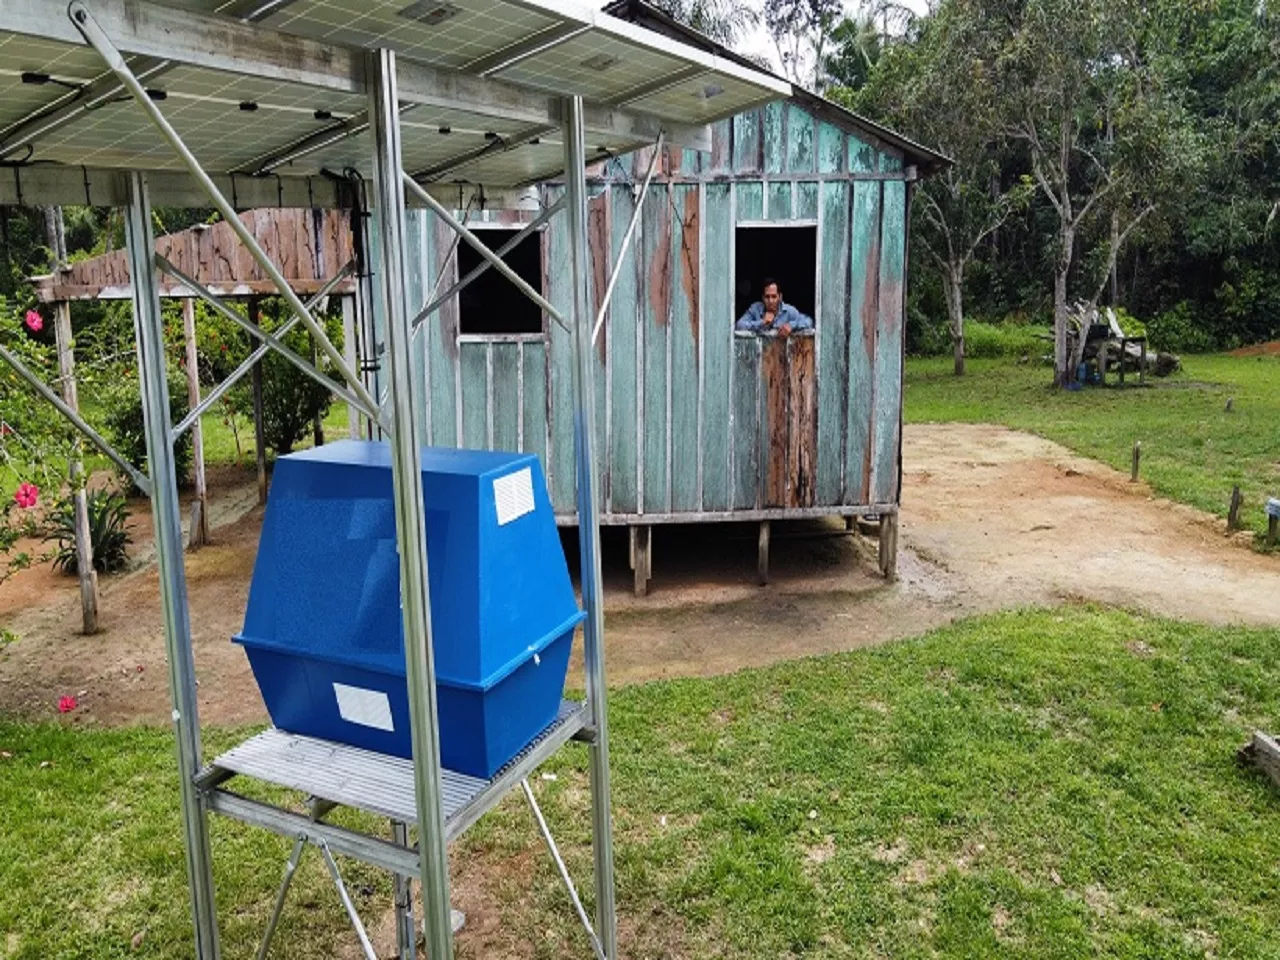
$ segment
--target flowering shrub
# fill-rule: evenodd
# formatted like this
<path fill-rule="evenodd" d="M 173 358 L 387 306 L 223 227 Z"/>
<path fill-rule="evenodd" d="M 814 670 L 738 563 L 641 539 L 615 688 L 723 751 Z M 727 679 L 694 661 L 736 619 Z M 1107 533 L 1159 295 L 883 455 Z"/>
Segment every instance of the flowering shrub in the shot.
<path fill-rule="evenodd" d="M 71 429 L 49 405 L 40 401 L 8 365 L 0 361 L 0 498 L 0 583 L 33 562 L 26 552 L 13 553 L 20 539 L 38 537 L 43 519 L 40 515 L 42 491 L 57 490 L 66 482 L 66 460 L 71 451 Z M 0 342 L 46 383 L 55 383 L 57 374 L 56 358 L 41 314 L 34 309 L 24 309 L 0 297 Z"/>

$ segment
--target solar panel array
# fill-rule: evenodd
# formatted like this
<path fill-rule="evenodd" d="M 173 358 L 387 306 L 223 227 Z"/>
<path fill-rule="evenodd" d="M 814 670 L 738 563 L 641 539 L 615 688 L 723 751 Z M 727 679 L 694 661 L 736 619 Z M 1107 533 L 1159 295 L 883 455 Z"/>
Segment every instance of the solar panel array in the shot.
<path fill-rule="evenodd" d="M 554 95 L 579 94 L 592 103 L 649 115 L 668 123 L 702 124 L 786 93 L 786 84 L 568 0 L 163 0 L 162 6 L 248 19 L 272 30 L 350 49 L 394 48 L 401 57 L 442 70 L 477 73 L 523 89 Z M 153 99 L 208 172 L 306 175 L 352 168 L 368 174 L 373 145 L 365 123 L 364 96 L 191 65 L 152 66 L 144 81 Z M 0 32 L 0 161 L 168 171 L 182 165 L 138 107 L 122 91 L 98 98 L 77 91 L 104 75 L 102 60 L 88 47 L 63 41 L 46 36 Z M 408 105 L 402 118 L 404 168 L 433 180 L 461 180 L 506 188 L 555 175 L 563 164 L 559 131 L 465 109 Z M 623 153 L 647 142 L 634 134 L 588 134 L 589 150 Z M 30 139 L 23 135 L 33 121 L 70 102 L 73 118 Z"/>

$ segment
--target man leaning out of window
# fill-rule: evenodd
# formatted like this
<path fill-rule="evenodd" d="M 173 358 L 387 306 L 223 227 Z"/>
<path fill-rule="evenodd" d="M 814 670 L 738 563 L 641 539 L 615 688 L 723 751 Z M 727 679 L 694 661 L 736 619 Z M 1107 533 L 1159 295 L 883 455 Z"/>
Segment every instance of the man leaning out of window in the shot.
<path fill-rule="evenodd" d="M 814 325 L 813 320 L 789 304 L 783 302 L 779 286 L 775 280 L 769 278 L 762 283 L 762 299 L 752 304 L 735 325 L 735 330 L 762 334 L 775 333 L 783 338 L 795 331 L 811 330 Z"/>

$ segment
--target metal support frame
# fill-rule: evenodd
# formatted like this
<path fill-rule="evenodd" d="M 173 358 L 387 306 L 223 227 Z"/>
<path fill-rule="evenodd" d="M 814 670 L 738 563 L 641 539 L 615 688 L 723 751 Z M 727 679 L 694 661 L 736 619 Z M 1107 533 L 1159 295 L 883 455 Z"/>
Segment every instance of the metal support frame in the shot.
<path fill-rule="evenodd" d="M 369 938 L 367 932 L 358 914 L 342 879 L 336 862 L 324 840 L 319 840 L 317 845 L 336 888 L 344 908 L 356 933 L 365 956 L 369 960 L 378 960 Z"/>
<path fill-rule="evenodd" d="M 407 174 L 401 173 L 402 183 L 477 252 L 481 256 L 554 320 L 567 330 L 572 329 L 557 309 L 496 254 L 466 226 L 457 222 L 450 211 Z"/>
<path fill-rule="evenodd" d="M 85 40 L 94 48 L 173 149 L 211 201 L 270 279 L 347 382 L 357 398 L 372 411 L 378 407 L 356 373 L 349 368 L 340 352 L 328 339 L 323 330 L 239 217 L 236 211 L 152 100 L 118 51 L 93 17 L 83 0 L 72 0 L 68 8 L 70 18 Z"/>
<path fill-rule="evenodd" d="M 454 296 L 484 273 L 493 265 L 490 260 L 486 259 L 442 294 L 436 295 L 434 289 L 432 298 L 418 313 L 411 322 L 415 330 L 433 313 Z M 549 207 L 493 253 L 496 258 L 502 258 L 517 245 L 545 224 L 564 207 L 565 202 L 563 198 Z"/>
<path fill-rule="evenodd" d="M 397 942 L 399 960 L 416 960 L 416 930 L 413 914 L 412 889 L 412 878 L 398 873 L 394 875 L 394 894 Z M 391 826 L 393 843 L 409 848 L 408 826 L 399 820 L 391 820 Z"/>
<path fill-rule="evenodd" d="M 604 619 L 599 520 L 599 486 L 597 462 L 593 448 L 595 411 L 588 280 L 590 271 L 586 222 L 587 198 L 582 98 L 573 97 L 564 99 L 565 176 L 568 202 L 574 338 L 573 390 L 574 404 L 574 430 L 582 597 L 587 616 L 584 627 L 585 674 L 589 720 L 597 735 L 588 747 L 592 801 L 592 823 L 596 894 L 596 926 L 607 960 L 617 960 L 617 937 L 604 654 Z"/>
<path fill-rule="evenodd" d="M 412 332 L 406 308 L 404 196 L 395 53 L 382 49 L 366 57 L 371 125 L 374 136 L 374 186 L 377 196 L 376 225 L 383 265 L 377 292 L 386 322 L 387 351 L 389 356 L 389 398 L 397 427 L 391 439 L 394 496 L 401 584 L 401 598 L 418 826 L 418 840 L 427 951 L 432 960 L 449 960 L 453 953 L 447 850 L 444 827 L 436 689 L 430 617 L 426 521 L 417 428 L 416 388 L 411 352 Z"/>
<path fill-rule="evenodd" d="M 557 102 L 565 133 L 566 205 L 570 215 L 572 324 L 402 170 L 396 54 L 383 49 L 365 56 L 358 86 L 368 92 L 372 134 L 377 247 L 383 267 L 374 296 L 385 327 L 389 365 L 388 399 L 397 426 L 391 444 L 413 756 L 412 768 L 417 826 L 416 849 L 408 848 L 408 829 L 401 824 L 393 844 L 323 823 L 217 789 L 223 774 L 203 775 L 193 650 L 184 574 L 174 444 L 178 432 L 170 421 L 163 330 L 156 279 L 158 267 L 178 278 L 215 309 L 264 342 L 243 370 L 273 348 L 319 378 L 320 373 L 154 252 L 146 174 L 129 172 L 126 232 L 147 450 L 153 475 L 149 483 L 3 346 L 0 355 L 151 496 L 177 752 L 188 883 L 198 960 L 219 960 L 219 947 L 207 815 L 215 810 L 291 836 L 295 843 L 261 952 L 266 951 L 305 842 L 319 847 L 367 956 L 374 953 L 341 879 L 332 850 L 388 866 L 401 878 L 396 902 L 408 908 L 408 877 L 422 880 L 426 945 L 432 960 L 450 960 L 454 919 L 451 911 L 430 618 L 428 564 L 415 397 L 411 324 L 406 310 L 405 189 L 409 189 L 535 303 L 574 335 L 574 432 L 585 632 L 587 704 L 563 722 L 569 725 L 533 749 L 524 762 L 533 764 L 577 731 L 589 746 L 596 903 L 594 930 L 527 782 L 523 785 L 540 828 L 600 960 L 618 960 L 604 672 L 598 489 L 594 434 L 583 100 L 577 96 Z M 350 390 L 325 382 L 366 414 L 377 411 L 373 397 L 323 332 L 309 311 L 244 227 L 225 198 L 159 111 L 81 0 L 73 0 L 67 11 L 76 28 L 147 114 L 294 310 L 294 321 L 303 323 L 347 380 Z M 493 781 L 488 792 L 509 790 L 527 774 L 514 771 Z M 458 811 L 450 825 L 458 832 L 488 807 Z M 178 428 L 187 430 L 200 414 L 195 411 Z M 113 26 L 122 28 L 109 2 Z M 548 220 L 560 205 L 542 214 Z"/>
<path fill-rule="evenodd" d="M 192 426 L 241 379 L 251 371 L 256 363 L 264 357 L 272 348 L 269 343 L 263 342 L 229 375 L 195 406 L 189 412 L 174 428 L 175 440 Z M 308 307 L 314 306 L 330 294 L 333 289 L 355 270 L 354 263 L 349 263 L 330 279 L 312 296 L 305 302 Z M 275 332 L 274 336 L 281 339 L 301 320 L 295 314 Z"/>
<path fill-rule="evenodd" d="M 615 263 L 593 325 L 591 336 L 591 344 L 595 343 L 603 324 L 613 293 L 631 244 L 635 230 L 641 218 L 644 201 L 654 174 L 664 141 L 664 133 L 660 132 L 655 142 L 642 186 L 634 201 L 635 207 L 617 254 Z"/>
<path fill-rule="evenodd" d="M 147 453 L 153 480 L 151 497 L 155 543 L 177 749 L 181 810 L 186 839 L 186 864 L 199 960 L 219 960 L 218 934 L 207 817 L 193 778 L 201 768 L 202 755 L 197 704 L 197 691 L 181 537 L 181 523 L 165 360 L 164 330 L 155 280 L 151 210 L 143 174 L 130 174 L 132 199 L 125 221 L 130 274 L 133 281 L 133 306 Z"/>
<path fill-rule="evenodd" d="M 600 941 L 592 925 L 564 861 L 539 805 L 526 778 L 521 780 L 521 786 L 535 819 L 540 832 L 556 866 L 561 879 L 566 888 L 579 919 L 590 941 L 597 960 L 608 960 Z"/>
<path fill-rule="evenodd" d="M 270 944 L 282 913 L 286 899 L 307 841 L 303 835 L 296 839 L 285 868 L 284 875 L 261 943 L 256 955 L 257 960 L 266 960 Z"/>
<path fill-rule="evenodd" d="M 345 388 L 321 372 L 308 361 L 289 348 L 279 339 L 280 334 L 269 334 L 228 305 L 193 278 L 186 274 L 158 253 L 154 259 L 161 271 L 177 278 L 200 299 L 207 303 L 222 316 L 238 326 L 252 337 L 261 341 L 263 345 L 277 352 L 307 376 L 368 416 L 379 421 L 385 430 L 390 430 L 390 425 L 382 422 L 374 407 L 367 406 L 362 398 L 355 391 Z M 321 346 L 336 349 L 322 331 L 317 337 Z M 299 313 L 294 316 L 305 324 L 306 320 Z M 329 349 L 323 350 L 328 355 Z"/>

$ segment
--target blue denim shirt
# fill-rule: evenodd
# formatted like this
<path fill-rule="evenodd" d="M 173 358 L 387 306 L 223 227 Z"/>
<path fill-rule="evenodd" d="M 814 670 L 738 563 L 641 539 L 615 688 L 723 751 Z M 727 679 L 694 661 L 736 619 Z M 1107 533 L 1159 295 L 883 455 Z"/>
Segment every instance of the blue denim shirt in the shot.
<path fill-rule="evenodd" d="M 735 324 L 735 330 L 759 333 L 774 330 L 784 325 L 789 325 L 792 331 L 811 330 L 814 325 L 812 318 L 808 317 L 786 302 L 782 302 L 772 325 L 767 328 L 764 324 L 765 309 L 762 302 L 758 301 L 750 306 L 747 311 Z"/>

